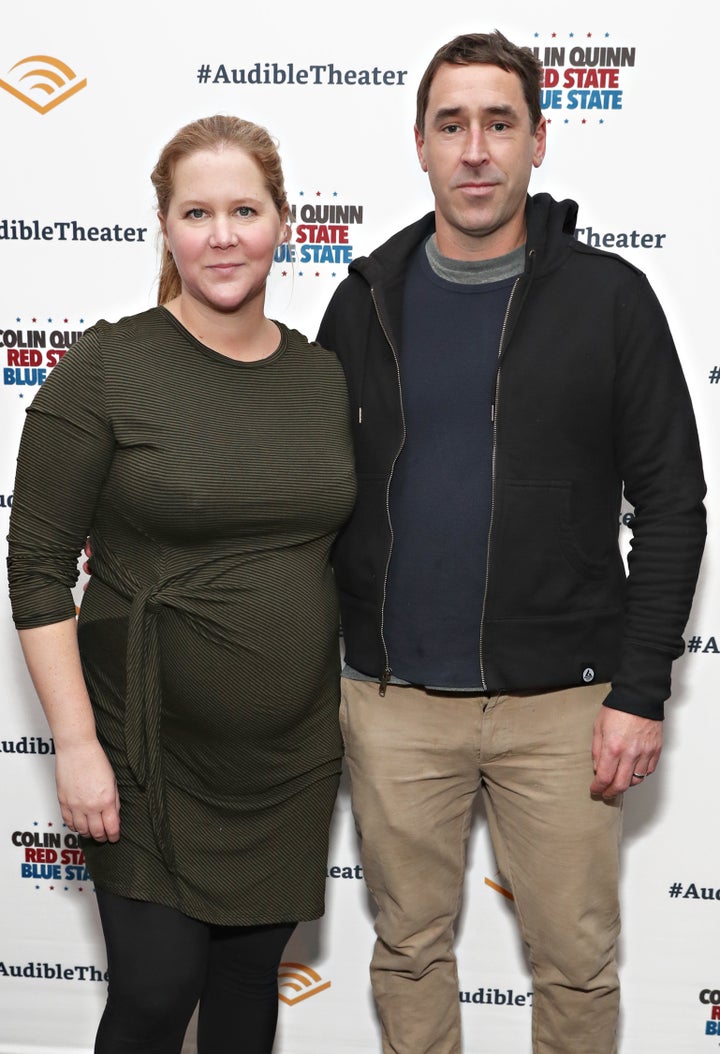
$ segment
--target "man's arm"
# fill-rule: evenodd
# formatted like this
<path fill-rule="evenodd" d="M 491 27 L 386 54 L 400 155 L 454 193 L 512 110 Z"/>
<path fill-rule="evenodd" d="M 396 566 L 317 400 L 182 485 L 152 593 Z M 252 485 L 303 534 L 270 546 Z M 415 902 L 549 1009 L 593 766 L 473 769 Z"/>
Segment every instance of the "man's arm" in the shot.
<path fill-rule="evenodd" d="M 614 400 L 614 439 L 616 460 L 626 496 L 635 514 L 629 555 L 621 654 L 605 707 L 654 720 L 664 718 L 664 702 L 670 695 L 672 662 L 684 652 L 683 637 L 694 595 L 706 534 L 702 462 L 691 399 L 665 315 L 646 279 L 641 275 L 635 288 L 626 291 L 617 309 L 617 349 Z"/>
<path fill-rule="evenodd" d="M 616 380 L 616 449 L 626 495 L 635 512 L 627 586 L 623 651 L 610 693 L 595 723 L 592 751 L 595 774 L 590 791 L 608 799 L 642 782 L 642 777 L 655 771 L 662 750 L 664 703 L 670 693 L 670 665 L 683 651 L 682 637 L 691 606 L 705 539 L 704 483 L 700 451 L 692 406 L 679 359 L 663 311 L 644 276 L 636 293 L 624 303 L 618 332 L 620 343 Z"/>

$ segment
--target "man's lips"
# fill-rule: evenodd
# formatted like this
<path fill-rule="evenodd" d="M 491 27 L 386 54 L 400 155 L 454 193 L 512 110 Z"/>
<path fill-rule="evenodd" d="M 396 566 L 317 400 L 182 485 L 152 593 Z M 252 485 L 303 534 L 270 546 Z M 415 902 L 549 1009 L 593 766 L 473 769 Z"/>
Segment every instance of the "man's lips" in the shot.
<path fill-rule="evenodd" d="M 493 190 L 497 185 L 496 183 L 484 181 L 465 181 L 457 185 L 456 189 L 464 190 L 474 192 L 487 192 Z"/>

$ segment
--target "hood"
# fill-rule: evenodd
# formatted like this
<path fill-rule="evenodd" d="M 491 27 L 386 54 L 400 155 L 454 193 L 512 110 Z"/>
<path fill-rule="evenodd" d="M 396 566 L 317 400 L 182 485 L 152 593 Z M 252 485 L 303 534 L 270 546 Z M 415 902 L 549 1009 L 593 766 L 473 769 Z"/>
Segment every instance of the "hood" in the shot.
<path fill-rule="evenodd" d="M 396 280 L 403 280 L 407 261 L 415 251 L 435 230 L 435 214 L 431 211 L 421 219 L 402 229 L 368 255 L 355 259 L 349 266 L 349 273 L 355 272 L 363 276 L 370 286 L 381 280 L 390 285 Z"/>
<path fill-rule="evenodd" d="M 527 198 L 526 211 L 527 238 L 526 247 L 526 261 L 531 253 L 536 253 L 535 272 L 542 273 L 552 269 L 562 261 L 574 241 L 578 208 L 578 204 L 569 198 L 559 202 L 545 192 Z"/>

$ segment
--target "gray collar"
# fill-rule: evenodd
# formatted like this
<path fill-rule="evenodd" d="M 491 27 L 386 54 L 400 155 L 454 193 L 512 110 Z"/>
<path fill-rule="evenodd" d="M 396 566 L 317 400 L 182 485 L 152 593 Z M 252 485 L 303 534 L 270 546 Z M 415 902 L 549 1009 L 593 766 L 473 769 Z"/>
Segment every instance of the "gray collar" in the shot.
<path fill-rule="evenodd" d="M 521 246 L 510 253 L 493 259 L 477 261 L 464 261 L 452 259 L 441 254 L 437 246 L 436 237 L 433 233 L 425 243 L 426 256 L 433 272 L 444 280 L 460 284 L 485 284 L 515 277 L 524 271 L 525 261 L 525 245 Z"/>

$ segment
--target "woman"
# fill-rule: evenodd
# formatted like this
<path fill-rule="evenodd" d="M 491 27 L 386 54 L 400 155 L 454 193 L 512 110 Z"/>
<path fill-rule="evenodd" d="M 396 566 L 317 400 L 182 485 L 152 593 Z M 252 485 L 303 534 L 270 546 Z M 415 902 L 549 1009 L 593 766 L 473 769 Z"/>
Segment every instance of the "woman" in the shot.
<path fill-rule="evenodd" d="M 279 156 L 266 130 L 236 118 L 215 116 L 182 128 L 164 149 L 152 174 L 164 244 L 158 307 L 112 324 L 99 322 L 64 356 L 30 406 L 21 444 L 10 529 L 9 570 L 13 611 L 27 663 L 56 742 L 58 795 L 65 824 L 82 835 L 88 867 L 95 883 L 110 967 L 108 1000 L 96 1041 L 96 1054 L 177 1054 L 199 998 L 198 1050 L 210 1054 L 234 1051 L 270 1052 L 277 1016 L 277 966 L 295 923 L 322 915 L 329 821 L 339 777 L 337 609 L 328 551 L 355 498 L 347 403 L 342 371 L 334 356 L 264 315 L 265 284 L 277 246 L 289 237 L 288 208 Z M 72 596 L 78 553 L 87 534 L 92 535 L 92 578 L 76 625 Z"/>

